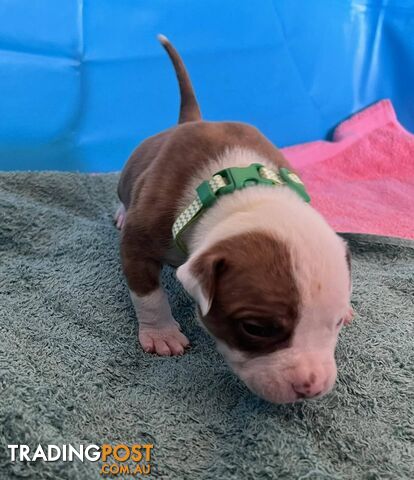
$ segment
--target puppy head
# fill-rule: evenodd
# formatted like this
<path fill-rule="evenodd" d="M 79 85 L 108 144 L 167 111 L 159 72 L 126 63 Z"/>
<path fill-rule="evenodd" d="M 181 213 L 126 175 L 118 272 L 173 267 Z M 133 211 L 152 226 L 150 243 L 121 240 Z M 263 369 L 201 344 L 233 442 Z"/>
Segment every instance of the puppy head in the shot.
<path fill-rule="evenodd" d="M 321 243 L 311 241 L 300 245 L 277 238 L 274 234 L 263 231 L 257 231 L 232 236 L 194 253 L 185 264 L 177 270 L 177 276 L 185 288 L 198 303 L 202 325 L 216 339 L 217 347 L 233 370 L 252 391 L 269 401 L 277 403 L 288 403 L 299 399 L 321 396 L 331 390 L 336 378 L 336 368 L 334 354 L 338 333 L 342 325 L 350 319 L 350 276 L 346 258 L 346 248 L 344 243 L 336 234 L 322 235 Z"/>

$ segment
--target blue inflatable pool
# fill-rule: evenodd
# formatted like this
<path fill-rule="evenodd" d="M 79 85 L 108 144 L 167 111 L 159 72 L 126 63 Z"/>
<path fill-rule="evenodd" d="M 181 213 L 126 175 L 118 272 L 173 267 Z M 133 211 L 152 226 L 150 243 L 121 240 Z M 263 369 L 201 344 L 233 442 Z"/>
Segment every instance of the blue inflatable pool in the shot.
<path fill-rule="evenodd" d="M 37 170 L 44 169 L 98 172 L 119 170 L 136 144 L 146 137 L 174 124 L 178 113 L 178 91 L 173 71 L 166 55 L 156 39 L 157 32 L 167 35 L 183 56 L 194 83 L 204 118 L 212 120 L 240 120 L 257 125 L 276 145 L 283 146 L 327 137 L 331 128 L 350 114 L 381 98 L 391 98 L 401 122 L 408 129 L 414 132 L 414 0 L 198 0 L 43 0 L 39 3 L 28 0 L 0 1 L 0 170 Z"/>

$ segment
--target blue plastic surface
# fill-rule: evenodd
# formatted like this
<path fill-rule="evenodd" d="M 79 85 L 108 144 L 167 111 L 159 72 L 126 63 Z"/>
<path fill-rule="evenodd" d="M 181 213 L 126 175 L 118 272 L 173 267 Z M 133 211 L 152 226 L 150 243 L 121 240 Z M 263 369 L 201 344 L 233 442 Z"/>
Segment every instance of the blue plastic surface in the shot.
<path fill-rule="evenodd" d="M 414 0 L 194 0 L 0 0 L 0 169 L 107 171 L 120 170 L 130 152 L 143 138 L 175 124 L 178 113 L 178 92 L 173 70 L 165 53 L 156 40 L 156 33 L 166 34 L 181 53 L 192 77 L 204 118 L 212 120 L 241 120 L 257 125 L 276 145 L 283 146 L 326 137 L 330 129 L 350 114 L 382 98 L 391 98 L 401 122 L 407 129 L 414 131 Z"/>

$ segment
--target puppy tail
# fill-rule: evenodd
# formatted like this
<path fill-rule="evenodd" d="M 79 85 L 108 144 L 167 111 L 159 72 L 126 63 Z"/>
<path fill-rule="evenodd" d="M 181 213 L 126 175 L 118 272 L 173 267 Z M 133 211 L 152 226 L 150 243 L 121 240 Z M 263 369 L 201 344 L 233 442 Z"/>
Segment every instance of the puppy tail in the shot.
<path fill-rule="evenodd" d="M 158 35 L 158 39 L 168 54 L 173 64 L 179 85 L 180 91 L 181 102 L 180 106 L 179 123 L 185 123 L 185 122 L 201 120 L 201 113 L 191 82 L 190 78 L 183 62 L 178 52 L 165 36 L 160 34 Z"/>

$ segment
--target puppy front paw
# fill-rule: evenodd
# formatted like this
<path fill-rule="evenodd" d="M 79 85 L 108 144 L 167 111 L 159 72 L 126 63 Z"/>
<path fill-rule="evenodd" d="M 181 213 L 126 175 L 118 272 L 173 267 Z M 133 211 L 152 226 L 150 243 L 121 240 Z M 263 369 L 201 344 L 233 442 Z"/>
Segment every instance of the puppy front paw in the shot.
<path fill-rule="evenodd" d="M 160 328 L 139 325 L 139 341 L 144 351 L 150 353 L 155 353 L 161 356 L 181 355 L 184 353 L 184 349 L 189 345 L 189 341 L 186 336 L 181 333 L 177 324 L 171 325 Z"/>

